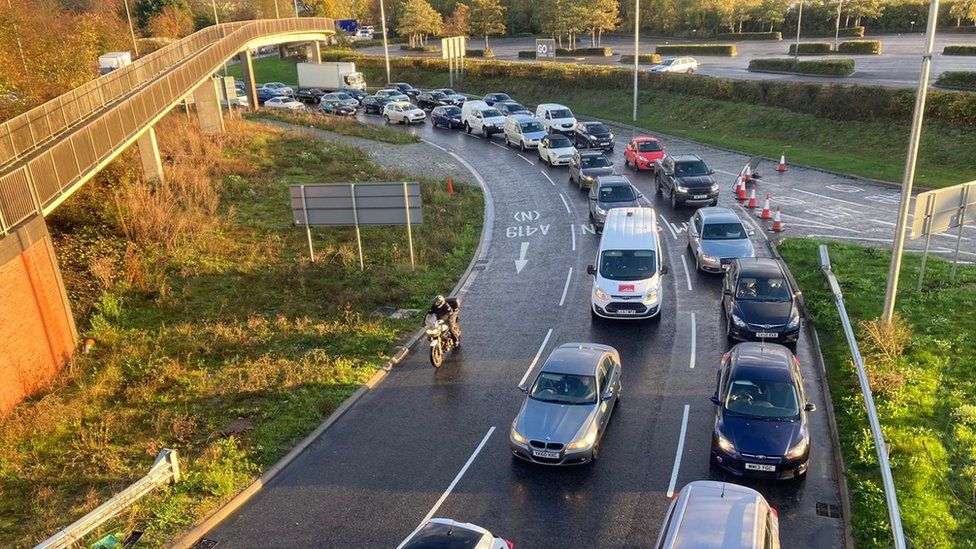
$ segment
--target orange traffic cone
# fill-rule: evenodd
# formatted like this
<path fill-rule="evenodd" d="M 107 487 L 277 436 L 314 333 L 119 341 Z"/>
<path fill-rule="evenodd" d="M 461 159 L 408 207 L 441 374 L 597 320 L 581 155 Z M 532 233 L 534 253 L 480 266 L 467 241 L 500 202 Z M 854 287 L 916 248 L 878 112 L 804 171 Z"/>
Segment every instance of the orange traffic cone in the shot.
<path fill-rule="evenodd" d="M 447 180 L 446 190 L 447 194 L 454 194 L 454 188 L 452 178 L 449 176 Z"/>
<path fill-rule="evenodd" d="M 764 206 L 761 212 L 758 217 L 764 220 L 768 220 L 772 218 L 770 207 L 770 203 L 771 197 L 768 193 L 765 196 Z"/>
<path fill-rule="evenodd" d="M 749 199 L 748 202 L 747 207 L 751 209 L 755 209 L 757 206 L 757 204 L 755 188 L 753 188 L 750 193 Z"/>
<path fill-rule="evenodd" d="M 785 229 L 781 219 L 781 215 L 780 206 L 776 206 L 775 215 L 773 219 L 772 230 L 774 232 L 781 232 Z"/>
<path fill-rule="evenodd" d="M 735 200 L 743 202 L 747 200 L 746 193 L 744 178 L 740 175 L 737 180 L 735 188 L 736 195 Z"/>
<path fill-rule="evenodd" d="M 782 151 L 781 156 L 777 170 L 778 172 L 783 173 L 787 171 L 786 161 L 785 156 L 785 151 Z"/>

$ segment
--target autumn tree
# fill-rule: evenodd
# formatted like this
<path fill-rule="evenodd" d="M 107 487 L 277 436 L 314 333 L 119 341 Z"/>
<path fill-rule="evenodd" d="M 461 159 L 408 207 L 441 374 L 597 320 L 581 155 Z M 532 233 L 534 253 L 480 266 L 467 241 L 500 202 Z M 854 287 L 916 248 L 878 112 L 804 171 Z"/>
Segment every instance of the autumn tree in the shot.
<path fill-rule="evenodd" d="M 505 19 L 504 20 L 505 9 L 498 0 L 471 0 L 470 9 L 470 23 L 472 34 L 484 37 L 485 51 L 489 50 L 489 36 L 495 36 L 503 34 L 506 30 Z"/>
<path fill-rule="evenodd" d="M 854 17 L 854 26 L 860 26 L 862 18 L 879 18 L 883 13 L 887 3 L 883 0 L 847 0 L 847 12 L 848 18 Z M 850 25 L 849 19 L 845 23 L 845 27 Z"/>
<path fill-rule="evenodd" d="M 181 38 L 190 34 L 193 32 L 193 19 L 190 10 L 179 7 L 175 5 L 168 5 L 150 19 L 146 29 L 149 35 L 153 37 Z"/>
<path fill-rule="evenodd" d="M 442 16 L 425 0 L 407 0 L 400 14 L 396 30 L 399 35 L 409 36 L 409 45 L 413 47 L 426 45 L 427 36 L 441 34 L 443 27 Z"/>
<path fill-rule="evenodd" d="M 166 8 L 172 6 L 190 13 L 191 7 L 188 0 L 135 0 L 132 5 L 133 14 L 137 21 L 140 28 L 147 29 L 150 21 L 152 19 Z"/>
<path fill-rule="evenodd" d="M 952 4 L 949 12 L 951 16 L 956 18 L 956 26 L 960 27 L 963 20 L 972 20 L 976 26 L 976 0 L 958 0 Z"/>
<path fill-rule="evenodd" d="M 458 36 L 467 36 L 471 33 L 470 10 L 466 4 L 458 3 L 455 8 L 452 14 L 444 23 L 444 35 L 449 37 Z"/>

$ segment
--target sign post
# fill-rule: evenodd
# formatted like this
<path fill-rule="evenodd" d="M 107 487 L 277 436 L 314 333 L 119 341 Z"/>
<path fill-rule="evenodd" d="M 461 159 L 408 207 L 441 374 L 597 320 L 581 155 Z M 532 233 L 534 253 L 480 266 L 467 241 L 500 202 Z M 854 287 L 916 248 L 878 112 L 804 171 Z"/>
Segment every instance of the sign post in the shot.
<path fill-rule="evenodd" d="M 448 60 L 450 85 L 453 89 L 456 78 L 455 76 L 463 66 L 463 61 L 466 51 L 466 37 L 462 36 L 443 38 L 441 42 L 442 59 Z"/>
<path fill-rule="evenodd" d="M 924 236 L 926 241 L 921 262 L 917 291 L 921 291 L 931 237 L 932 235 L 946 232 L 952 229 L 958 230 L 951 279 L 955 280 L 963 229 L 967 222 L 976 222 L 976 181 L 922 193 L 916 197 L 910 237 L 913 241 Z"/>
<path fill-rule="evenodd" d="M 406 181 L 403 184 L 404 209 L 406 216 L 406 223 L 408 238 L 408 242 L 411 265 L 411 271 L 415 270 L 414 248 L 413 245 L 411 221 L 410 214 L 410 204 L 408 187 Z"/>
<path fill-rule="evenodd" d="M 350 192 L 352 207 L 352 211 L 356 236 L 358 253 L 361 270 L 364 270 L 364 261 L 362 249 L 360 226 L 359 227 L 358 210 L 356 200 L 356 188 L 355 184 L 350 184 Z"/>
<path fill-rule="evenodd" d="M 315 262 L 310 226 L 308 219 L 307 201 L 306 200 L 305 185 L 301 185 L 301 201 L 305 227 L 311 262 Z"/>
<path fill-rule="evenodd" d="M 536 39 L 536 61 L 555 61 L 556 45 L 554 39 Z"/>

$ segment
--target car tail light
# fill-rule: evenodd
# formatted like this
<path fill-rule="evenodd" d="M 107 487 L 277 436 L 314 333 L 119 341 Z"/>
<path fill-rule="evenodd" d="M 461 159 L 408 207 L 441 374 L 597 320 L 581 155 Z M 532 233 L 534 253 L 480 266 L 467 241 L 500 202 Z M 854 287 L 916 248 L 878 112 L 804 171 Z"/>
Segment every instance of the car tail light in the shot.
<path fill-rule="evenodd" d="M 671 498 L 672 500 L 676 500 L 679 498 L 680 492 L 675 492 Z"/>
<path fill-rule="evenodd" d="M 770 506 L 770 511 L 773 516 L 778 518 L 778 512 L 775 508 L 771 507 Z"/>
<path fill-rule="evenodd" d="M 504 540 L 509 549 L 514 549 L 515 545 L 514 542 L 508 540 Z"/>
<path fill-rule="evenodd" d="M 794 356 L 794 362 L 797 367 L 800 367 L 801 364 L 797 357 Z"/>

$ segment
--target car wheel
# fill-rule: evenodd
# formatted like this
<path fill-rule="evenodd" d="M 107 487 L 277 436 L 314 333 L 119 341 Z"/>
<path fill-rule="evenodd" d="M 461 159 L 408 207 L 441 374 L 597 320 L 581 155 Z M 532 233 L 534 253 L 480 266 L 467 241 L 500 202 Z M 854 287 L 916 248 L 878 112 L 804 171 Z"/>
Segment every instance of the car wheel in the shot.
<path fill-rule="evenodd" d="M 593 309 L 592 304 L 590 308 L 591 316 L 591 322 L 595 324 L 598 323 L 602 322 L 603 318 L 596 314 L 596 313 Z"/>
<path fill-rule="evenodd" d="M 526 148 L 524 140 L 520 140 L 520 148 L 522 152 L 526 152 Z"/>
<path fill-rule="evenodd" d="M 674 190 L 674 188 L 672 188 L 670 193 L 671 197 L 671 205 L 672 209 L 677 209 L 679 204 L 678 205 L 676 194 Z"/>
<path fill-rule="evenodd" d="M 599 442 L 597 442 L 597 443 L 593 448 L 591 454 L 590 464 L 592 465 L 596 463 L 598 459 L 599 451 Z"/>
<path fill-rule="evenodd" d="M 700 256 L 696 253 L 693 252 L 695 263 L 696 272 L 701 271 Z"/>
<path fill-rule="evenodd" d="M 489 137 L 489 133 L 486 127 L 483 127 L 482 130 L 482 134 L 485 139 L 488 139 Z"/>
<path fill-rule="evenodd" d="M 695 73 L 695 69 L 689 69 L 688 72 L 688 74 L 693 74 Z"/>
<path fill-rule="evenodd" d="M 718 199 L 716 199 L 710 203 L 710 206 L 714 207 L 718 205 Z"/>
<path fill-rule="evenodd" d="M 470 134 L 472 130 L 471 126 L 466 122 L 464 123 L 465 131 L 469 134 Z"/>
<path fill-rule="evenodd" d="M 391 123 L 391 119 L 390 119 L 389 115 L 384 115 L 386 125 Z"/>
<path fill-rule="evenodd" d="M 581 192 L 585 192 L 586 190 L 583 185 L 582 181 L 583 181 L 581 177 L 577 179 L 580 193 Z"/>
<path fill-rule="evenodd" d="M 663 188 L 660 179 L 656 178 L 656 194 L 659 196 L 663 196 Z"/>

